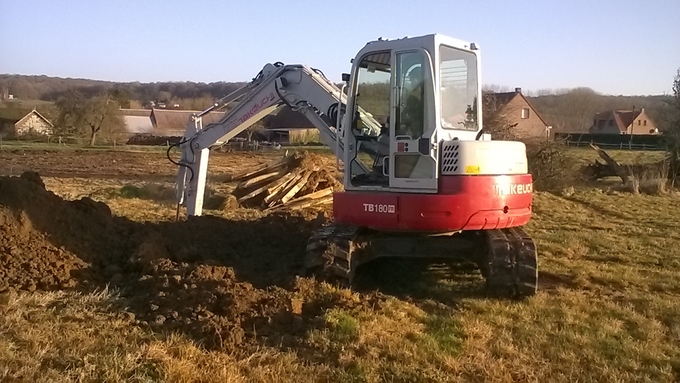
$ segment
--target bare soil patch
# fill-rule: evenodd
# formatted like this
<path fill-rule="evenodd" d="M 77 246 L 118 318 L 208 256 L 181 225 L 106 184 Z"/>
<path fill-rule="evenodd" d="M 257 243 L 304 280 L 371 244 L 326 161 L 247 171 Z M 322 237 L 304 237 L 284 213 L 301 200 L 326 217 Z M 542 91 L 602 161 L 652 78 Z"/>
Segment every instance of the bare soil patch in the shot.
<path fill-rule="evenodd" d="M 42 176 L 61 177 L 92 177 L 126 179 L 173 179 L 177 173 L 177 167 L 167 159 L 165 151 L 136 152 L 128 151 L 106 150 L 19 150 L 0 151 L 0 175 L 18 175 L 26 171 L 33 171 L 38 173 Z M 264 153 L 222 153 L 217 151 L 211 152 L 210 161 L 210 176 L 221 176 L 235 172 L 244 167 L 253 166 L 266 161 L 270 158 L 276 158 L 282 156 L 280 152 Z M 175 158 L 179 157 L 178 152 L 174 151 L 170 154 Z"/>

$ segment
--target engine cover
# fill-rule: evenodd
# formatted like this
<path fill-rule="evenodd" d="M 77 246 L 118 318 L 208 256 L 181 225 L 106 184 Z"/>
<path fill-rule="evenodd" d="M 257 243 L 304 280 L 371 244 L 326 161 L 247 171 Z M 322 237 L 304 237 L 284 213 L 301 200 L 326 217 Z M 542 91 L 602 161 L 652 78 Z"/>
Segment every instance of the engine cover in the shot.
<path fill-rule="evenodd" d="M 441 145 L 441 175 L 508 175 L 527 174 L 528 168 L 526 153 L 526 147 L 524 143 L 515 141 L 444 141 Z"/>

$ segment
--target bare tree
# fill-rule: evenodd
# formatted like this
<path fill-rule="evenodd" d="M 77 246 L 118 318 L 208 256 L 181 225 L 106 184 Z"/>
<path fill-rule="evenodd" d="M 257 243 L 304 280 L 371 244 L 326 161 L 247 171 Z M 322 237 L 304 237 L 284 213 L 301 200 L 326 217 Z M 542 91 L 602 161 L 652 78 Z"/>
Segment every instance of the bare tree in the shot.
<path fill-rule="evenodd" d="M 83 136 L 88 136 L 91 147 L 95 145 L 97 137 L 103 133 L 112 133 L 124 130 L 124 122 L 120 112 L 118 103 L 110 95 L 102 95 L 91 99 L 87 99 L 77 92 L 69 92 L 57 102 L 58 115 L 57 120 L 57 129 L 61 134 Z"/>
<path fill-rule="evenodd" d="M 250 141 L 251 143 L 253 134 L 257 132 L 258 133 L 264 130 L 264 124 L 262 121 L 258 121 L 253 124 L 246 129 L 247 139 L 249 143 Z"/>
<path fill-rule="evenodd" d="M 103 132 L 107 133 L 111 133 L 124 130 L 124 122 L 120 113 L 118 103 L 108 95 L 104 95 L 96 98 L 87 103 L 82 115 L 82 121 L 89 131 L 90 139 L 90 146 L 94 146 L 96 141 L 97 135 Z"/>

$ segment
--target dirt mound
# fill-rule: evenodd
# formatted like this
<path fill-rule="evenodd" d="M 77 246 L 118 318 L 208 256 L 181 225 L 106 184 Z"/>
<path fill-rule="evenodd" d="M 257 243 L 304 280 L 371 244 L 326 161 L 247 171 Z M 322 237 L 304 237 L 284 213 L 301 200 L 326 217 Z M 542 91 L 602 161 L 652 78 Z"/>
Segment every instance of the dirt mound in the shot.
<path fill-rule="evenodd" d="M 33 291 L 38 288 L 43 290 L 72 287 L 75 283 L 71 277 L 71 271 L 85 268 L 87 264 L 71 253 L 61 248 L 53 246 L 44 235 L 32 229 L 32 224 L 25 212 L 21 211 L 17 213 L 5 208 L 0 208 L 0 291 L 23 289 Z"/>
<path fill-rule="evenodd" d="M 27 172 L 18 177 L 0 177 L 0 251 L 0 291 L 24 289 L 28 290 L 61 288 L 75 285 L 74 276 L 79 270 L 85 272 L 104 271 L 119 263 L 127 249 L 123 246 L 115 245 L 124 233 L 124 228 L 116 224 L 108 207 L 104 204 L 85 198 L 74 201 L 65 201 L 45 189 L 43 182 L 36 173 Z"/>

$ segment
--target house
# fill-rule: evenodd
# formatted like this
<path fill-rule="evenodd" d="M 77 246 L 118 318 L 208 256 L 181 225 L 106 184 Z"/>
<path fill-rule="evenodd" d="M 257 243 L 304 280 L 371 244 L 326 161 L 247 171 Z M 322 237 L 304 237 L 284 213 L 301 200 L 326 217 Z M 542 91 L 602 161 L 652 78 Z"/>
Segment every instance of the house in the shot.
<path fill-rule="evenodd" d="M 521 138 L 551 138 L 551 128 L 542 118 L 521 92 L 521 88 L 515 88 L 515 92 L 493 93 L 488 93 L 484 95 L 484 107 L 496 110 L 512 127 L 514 133 Z"/>
<path fill-rule="evenodd" d="M 636 111 L 634 107 L 633 110 L 613 110 L 596 113 L 593 119 L 593 125 L 589 128 L 589 133 L 594 134 L 623 134 L 634 135 L 655 134 L 659 133 L 657 127 L 647 114 L 644 108 Z"/>
<path fill-rule="evenodd" d="M 34 109 L 26 109 L 0 108 L 0 135 L 12 138 L 17 138 L 32 135 L 52 135 L 54 127 L 50 121 Z"/>

